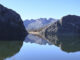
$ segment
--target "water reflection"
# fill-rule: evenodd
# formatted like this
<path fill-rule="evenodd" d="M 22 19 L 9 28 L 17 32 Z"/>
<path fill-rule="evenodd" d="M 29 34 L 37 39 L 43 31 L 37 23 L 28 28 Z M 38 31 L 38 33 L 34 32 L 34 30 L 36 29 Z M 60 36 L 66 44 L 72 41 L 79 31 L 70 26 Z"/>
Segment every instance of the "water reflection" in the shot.
<path fill-rule="evenodd" d="M 52 44 L 48 41 L 38 36 L 31 34 L 30 33 L 27 37 L 26 35 L 25 42 L 29 43 L 27 42 L 39 44 L 42 45 L 50 44 L 48 45 Z"/>
<path fill-rule="evenodd" d="M 0 60 L 2 60 L 8 57 L 10 57 L 17 53 L 20 49 L 22 45 L 22 41 L 0 41 Z"/>
<path fill-rule="evenodd" d="M 25 42 L 29 43 L 27 42 L 34 43 L 42 45 L 46 45 L 47 44 L 52 45 L 52 44 L 57 46 L 61 48 L 63 51 L 68 52 L 73 52 L 80 51 L 80 36 L 76 35 L 77 36 L 73 35 L 68 36 L 70 35 L 67 36 L 63 35 L 64 36 L 58 36 L 54 35 L 56 36 L 52 35 L 48 35 L 43 38 L 47 38 L 46 39 L 45 41 L 44 39 L 40 37 L 35 35 L 30 34 L 26 37 Z"/>
<path fill-rule="evenodd" d="M 63 51 L 68 52 L 73 52 L 80 51 L 80 36 L 76 35 L 77 36 L 73 35 L 68 36 L 70 35 L 68 35 L 64 36 L 66 35 L 61 36 L 51 35 L 47 35 L 46 37 L 49 41 L 50 42 L 55 45 L 60 47 Z"/>
<path fill-rule="evenodd" d="M 79 38 L 74 36 L 75 37 L 71 36 L 73 37 L 65 36 L 67 37 L 63 36 L 65 38 L 63 38 L 59 36 L 54 36 L 56 37 L 52 36 L 47 36 L 47 38 L 46 36 L 47 40 L 42 39 L 41 37 L 30 34 L 31 35 L 29 35 L 26 37 L 24 43 L 23 41 L 23 45 L 21 44 L 22 47 L 21 48 L 19 52 L 17 51 L 18 52 L 16 55 L 16 51 L 13 55 L 13 56 L 10 57 L 6 56 L 8 57 L 4 60 L 80 60 L 80 56 L 79 58 L 80 52 L 73 53 L 67 54 L 69 53 L 66 53 L 67 52 L 72 52 L 79 51 L 80 50 L 79 47 Z M 48 45 L 52 43 L 54 45 Z M 67 51 L 65 52 L 64 53 L 62 50 Z M 15 46 L 17 45 L 16 43 Z M 55 47 L 58 46 L 60 47 Z"/>

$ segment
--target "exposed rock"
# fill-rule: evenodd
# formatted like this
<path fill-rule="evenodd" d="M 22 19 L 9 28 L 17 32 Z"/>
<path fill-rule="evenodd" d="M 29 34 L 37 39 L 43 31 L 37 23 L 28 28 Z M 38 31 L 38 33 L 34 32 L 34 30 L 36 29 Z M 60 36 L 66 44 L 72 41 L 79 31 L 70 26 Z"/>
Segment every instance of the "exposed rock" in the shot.
<path fill-rule="evenodd" d="M 24 37 L 28 34 L 23 24 L 22 18 L 21 20 L 19 13 L 18 15 L 15 11 L 14 11 L 5 7 L 0 4 L 0 40 L 23 40 Z"/>
<path fill-rule="evenodd" d="M 74 35 L 72 34 L 76 35 L 80 35 L 80 16 L 70 15 L 66 16 L 65 16 L 60 20 L 54 23 L 45 30 L 45 35 L 50 35 L 48 34 L 52 35 L 50 34 L 54 35 L 56 34 L 57 35 Z"/>

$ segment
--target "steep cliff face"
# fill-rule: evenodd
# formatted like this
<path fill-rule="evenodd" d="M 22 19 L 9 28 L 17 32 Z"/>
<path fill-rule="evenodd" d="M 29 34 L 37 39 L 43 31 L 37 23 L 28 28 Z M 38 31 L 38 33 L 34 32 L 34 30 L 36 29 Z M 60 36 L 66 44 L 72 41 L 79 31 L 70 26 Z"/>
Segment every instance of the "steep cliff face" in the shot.
<path fill-rule="evenodd" d="M 46 27 L 45 34 L 46 35 L 50 35 L 48 34 L 52 35 L 56 35 L 54 34 L 59 35 L 80 35 L 80 16 L 70 15 L 66 15 L 68 16 L 65 16 L 60 20 L 54 23 L 50 26 L 47 28 Z"/>
<path fill-rule="evenodd" d="M 28 34 L 23 24 L 22 18 L 21 20 L 19 13 L 18 15 L 15 11 L 14 11 L 5 7 L 0 4 L 0 40 L 21 40 Z"/>

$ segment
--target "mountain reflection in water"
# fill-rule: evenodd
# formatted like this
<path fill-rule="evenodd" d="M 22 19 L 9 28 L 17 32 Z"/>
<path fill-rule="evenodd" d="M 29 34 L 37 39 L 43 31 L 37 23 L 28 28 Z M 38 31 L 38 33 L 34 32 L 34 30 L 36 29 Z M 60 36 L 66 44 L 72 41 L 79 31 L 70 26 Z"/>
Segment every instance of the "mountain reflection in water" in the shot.
<path fill-rule="evenodd" d="M 54 35 L 56 36 L 52 35 L 47 35 L 46 37 L 49 41 L 50 42 L 55 45 L 60 47 L 63 51 L 68 52 L 73 52 L 80 51 L 80 36 L 78 35 L 69 35 L 71 36 L 67 35 L 59 36 Z"/>
<path fill-rule="evenodd" d="M 3 60 L 80 60 L 80 56 L 79 58 L 80 52 L 79 53 L 80 49 L 80 46 L 79 48 L 80 44 L 80 40 L 78 36 L 54 36 L 50 35 L 52 36 L 47 36 L 43 38 L 40 37 L 35 35 L 30 34 L 25 38 L 24 42 L 15 43 L 13 45 L 11 42 L 11 45 L 8 45 L 9 46 L 13 48 L 10 48 L 13 54 L 9 55 L 11 56 L 5 55 L 7 56 L 2 58 L 6 58 Z M 7 50 L 3 53 L 8 53 L 8 51 Z M 66 52 L 70 52 L 70 54 L 68 53 Z M 7 46 L 6 44 L 6 49 L 7 47 Z M 46 37 L 46 41 L 45 39 Z M 21 44 L 23 43 L 23 45 Z M 3 45 L 5 45 L 4 43 Z"/>
<path fill-rule="evenodd" d="M 25 38 L 25 42 L 29 43 L 27 42 L 39 44 L 41 45 L 46 45 L 47 44 L 51 45 L 49 41 L 46 40 L 41 38 L 41 37 L 31 34 L 30 34 Z"/>

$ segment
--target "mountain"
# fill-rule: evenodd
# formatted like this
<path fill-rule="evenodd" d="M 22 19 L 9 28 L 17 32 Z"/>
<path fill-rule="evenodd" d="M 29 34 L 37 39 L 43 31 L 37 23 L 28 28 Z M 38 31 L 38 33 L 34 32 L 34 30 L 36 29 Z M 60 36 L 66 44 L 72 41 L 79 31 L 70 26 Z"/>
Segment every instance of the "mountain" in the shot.
<path fill-rule="evenodd" d="M 56 19 L 50 18 L 48 19 L 44 18 L 40 18 L 38 19 L 34 19 L 28 20 L 28 19 L 24 21 L 24 25 L 27 29 L 28 31 L 33 30 L 38 30 L 45 27 L 46 26 L 56 21 Z"/>

